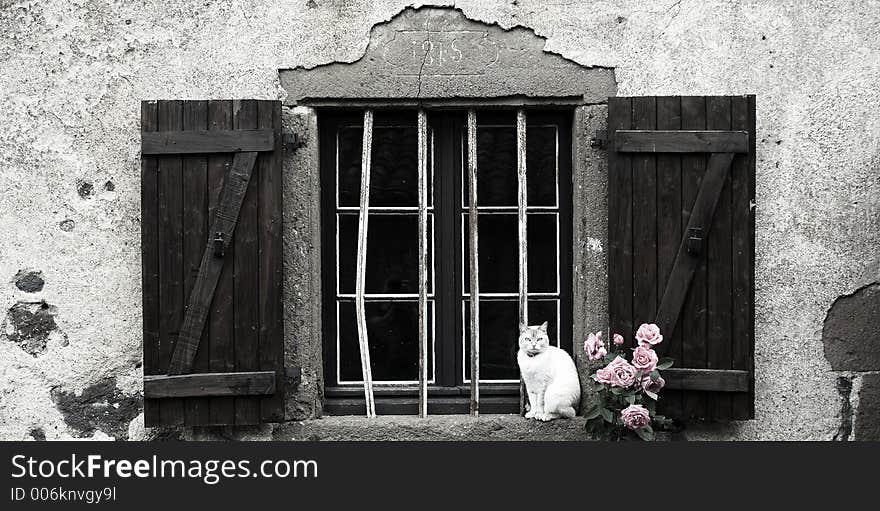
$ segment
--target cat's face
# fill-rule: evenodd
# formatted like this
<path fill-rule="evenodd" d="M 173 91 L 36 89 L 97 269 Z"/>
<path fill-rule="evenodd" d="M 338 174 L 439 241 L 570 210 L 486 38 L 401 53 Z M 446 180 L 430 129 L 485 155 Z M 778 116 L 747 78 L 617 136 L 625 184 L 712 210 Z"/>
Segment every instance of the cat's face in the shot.
<path fill-rule="evenodd" d="M 532 326 L 520 325 L 519 346 L 520 350 L 524 351 L 529 357 L 537 355 L 545 351 L 549 345 L 549 338 L 547 334 L 547 321 L 538 326 Z"/>

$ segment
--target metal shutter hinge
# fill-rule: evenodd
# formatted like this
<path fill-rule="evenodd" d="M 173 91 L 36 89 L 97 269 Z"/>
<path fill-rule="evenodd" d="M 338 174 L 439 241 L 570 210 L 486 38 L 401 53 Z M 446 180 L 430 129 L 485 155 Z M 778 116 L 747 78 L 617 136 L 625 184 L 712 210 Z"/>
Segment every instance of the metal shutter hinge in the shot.
<path fill-rule="evenodd" d="M 602 149 L 607 149 L 607 130 L 597 130 L 593 138 L 591 138 L 590 143 L 591 147 Z"/>
<path fill-rule="evenodd" d="M 292 385 L 299 385 L 301 382 L 302 372 L 300 367 L 284 367 L 284 375 L 285 383 Z"/>
<path fill-rule="evenodd" d="M 282 145 L 285 151 L 294 152 L 305 144 L 304 140 L 296 133 L 284 133 L 282 136 Z"/>
<path fill-rule="evenodd" d="M 604 130 L 597 130 L 595 135 L 590 140 L 590 147 L 594 147 L 597 149 L 604 149 L 608 147 L 608 132 Z"/>

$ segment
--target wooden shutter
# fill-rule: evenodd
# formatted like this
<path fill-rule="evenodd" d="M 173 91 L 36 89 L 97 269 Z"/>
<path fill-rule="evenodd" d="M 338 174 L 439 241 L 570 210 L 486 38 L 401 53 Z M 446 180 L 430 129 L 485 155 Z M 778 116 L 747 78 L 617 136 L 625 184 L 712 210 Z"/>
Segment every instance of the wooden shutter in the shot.
<path fill-rule="evenodd" d="M 255 424 L 283 420 L 282 379 L 284 375 L 282 349 L 281 139 L 280 101 L 187 101 L 144 101 L 141 106 L 142 144 L 142 238 L 144 330 L 144 389 L 146 426 Z"/>
<path fill-rule="evenodd" d="M 674 368 L 662 372 L 668 383 L 658 407 L 666 415 L 690 419 L 732 420 L 753 418 L 754 277 L 755 105 L 755 96 L 726 97 L 609 97 L 608 121 L 609 201 L 609 309 L 611 330 L 631 340 L 639 323 L 656 321 L 665 336 L 659 354 L 676 359 Z"/>

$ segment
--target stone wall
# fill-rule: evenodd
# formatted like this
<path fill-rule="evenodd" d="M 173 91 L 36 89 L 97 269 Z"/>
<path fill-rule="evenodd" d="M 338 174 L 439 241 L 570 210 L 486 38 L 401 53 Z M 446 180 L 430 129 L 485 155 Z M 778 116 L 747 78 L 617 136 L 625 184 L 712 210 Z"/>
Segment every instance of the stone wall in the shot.
<path fill-rule="evenodd" d="M 0 145 L 0 273 L 3 291 L 0 297 L 0 439 L 141 438 L 147 436 L 139 416 L 141 379 L 139 100 L 149 98 L 285 98 L 277 70 L 359 60 L 366 49 L 371 28 L 403 11 L 412 2 L 355 0 L 120 2 L 93 0 L 49 0 L 0 3 L 0 58 L 3 64 Z M 756 420 L 689 429 L 688 438 L 789 439 L 877 438 L 877 367 L 839 366 L 852 342 L 877 356 L 878 338 L 841 329 L 823 330 L 852 299 L 876 304 L 872 271 L 880 241 L 880 118 L 875 114 L 880 94 L 880 2 L 695 1 L 473 0 L 453 3 L 469 18 L 505 28 L 524 27 L 547 39 L 544 49 L 586 66 L 613 67 L 619 95 L 703 94 L 757 94 Z M 316 243 L 295 235 L 317 220 L 303 203 L 285 209 L 285 249 L 317 262 Z M 292 403 L 290 412 L 306 417 L 320 412 L 320 369 L 303 377 L 312 389 Z M 601 225 L 586 225 L 577 243 L 596 261 L 603 251 Z M 285 284 L 288 304 L 311 299 L 314 275 Z M 286 320 L 307 330 L 315 326 L 309 315 L 288 306 Z M 225 433 L 229 437 L 270 438 L 271 427 Z M 313 123 L 309 112 L 286 109 L 287 123 Z M 309 175 L 285 189 L 285 200 L 298 197 Z M 584 304 L 585 322 L 597 321 L 596 305 Z M 288 360 L 304 360 L 299 346 L 288 346 Z M 862 320 L 876 325 L 876 308 L 868 305 Z M 298 158 L 314 158 L 313 148 L 303 148 Z M 589 322 L 582 329 L 602 328 Z"/>

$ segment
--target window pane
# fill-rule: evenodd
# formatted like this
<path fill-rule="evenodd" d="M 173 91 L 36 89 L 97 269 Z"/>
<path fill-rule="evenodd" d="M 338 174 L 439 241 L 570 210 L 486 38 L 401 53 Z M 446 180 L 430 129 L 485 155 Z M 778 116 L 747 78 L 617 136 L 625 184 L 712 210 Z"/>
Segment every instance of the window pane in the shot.
<path fill-rule="evenodd" d="M 558 331 L 558 299 L 530 299 L 528 302 L 528 315 L 530 325 L 539 325 L 545 321 L 548 321 L 548 335 L 552 345 L 559 346 Z"/>
<path fill-rule="evenodd" d="M 380 301 L 382 302 L 366 302 L 365 307 L 373 381 L 418 381 L 418 301 L 394 302 Z M 353 301 L 340 301 L 338 305 L 339 359 L 340 381 L 349 382 L 358 382 L 362 381 L 355 305 Z M 433 301 L 428 301 L 428 335 L 429 351 L 427 359 L 429 380 L 433 377 Z"/>
<path fill-rule="evenodd" d="M 518 292 L 519 281 L 518 224 L 516 213 L 508 214 L 478 214 L 480 293 Z M 469 214 L 463 214 L 463 258 L 464 292 L 469 293 L 470 287 L 469 256 Z"/>
<path fill-rule="evenodd" d="M 557 170 L 556 138 L 557 131 L 555 126 L 536 126 L 527 128 L 527 186 L 528 206 L 556 206 Z"/>
<path fill-rule="evenodd" d="M 503 127 L 487 127 L 477 126 L 477 189 L 479 206 L 517 206 L 517 153 L 516 130 L 515 126 Z M 463 207 L 469 205 L 469 182 L 467 178 L 467 164 L 463 168 Z"/>
<path fill-rule="evenodd" d="M 528 258 L 528 292 L 533 293 L 557 293 L 557 286 L 558 251 L 557 244 L 557 214 L 545 214 L 527 213 Z"/>
<path fill-rule="evenodd" d="M 519 313 L 517 300 L 493 300 L 480 300 L 480 380 L 519 379 L 519 374 L 517 361 Z M 529 321 L 530 325 L 540 325 L 543 321 L 548 321 L 548 335 L 552 345 L 558 346 L 558 300 L 528 300 Z M 469 300 L 463 300 L 464 316 L 463 330 L 465 379 L 470 379 L 470 307 Z"/>
<path fill-rule="evenodd" d="M 516 356 L 518 349 L 518 304 L 516 300 L 494 301 L 480 300 L 480 380 L 519 379 L 519 374 Z M 464 300 L 464 355 L 465 379 L 470 379 L 470 305 L 469 300 Z"/>
<path fill-rule="evenodd" d="M 418 214 L 402 214 L 390 215 L 370 214 L 367 241 L 367 253 L 365 290 L 367 294 L 415 294 L 419 293 L 418 282 Z M 339 293 L 344 294 L 355 294 L 357 251 L 357 241 L 359 218 L 356 214 L 337 214 L 339 229 L 339 250 L 338 254 L 339 268 Z M 433 214 L 428 214 L 428 292 L 433 293 L 432 260 Z"/>
<path fill-rule="evenodd" d="M 370 205 L 378 207 L 418 206 L 418 182 L 417 129 L 413 127 L 387 127 L 375 126 L 373 135 L 372 162 L 370 185 Z M 363 127 L 346 127 L 339 130 L 338 163 L 338 171 L 339 207 L 357 207 L 360 203 L 360 185 Z M 431 172 L 429 165 L 428 188 L 429 206 L 431 203 Z"/>

